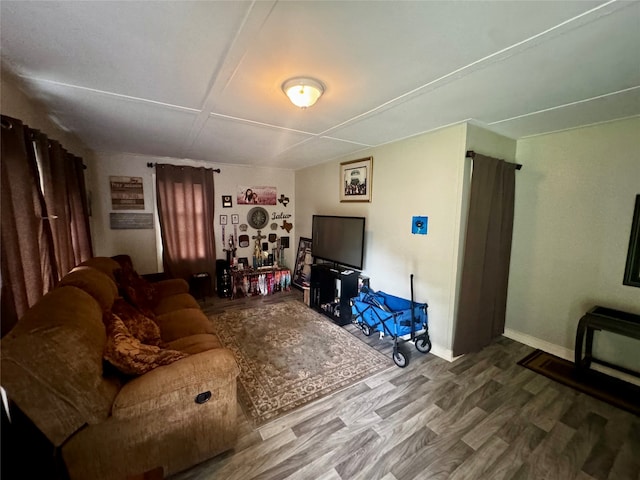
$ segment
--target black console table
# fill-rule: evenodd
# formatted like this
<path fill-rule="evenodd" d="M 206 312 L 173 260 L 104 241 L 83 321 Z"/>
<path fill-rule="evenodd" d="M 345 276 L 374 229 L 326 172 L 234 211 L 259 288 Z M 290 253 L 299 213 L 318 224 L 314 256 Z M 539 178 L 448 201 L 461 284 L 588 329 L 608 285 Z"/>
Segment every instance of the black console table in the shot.
<path fill-rule="evenodd" d="M 357 296 L 358 292 L 358 281 L 360 272 L 326 264 L 313 264 L 311 268 L 310 295 L 310 306 L 316 310 L 326 315 L 339 325 L 345 325 L 351 322 L 351 298 Z"/>
<path fill-rule="evenodd" d="M 577 373 L 581 373 L 590 367 L 591 363 L 597 363 L 617 370 L 633 376 L 640 377 L 640 373 L 618 365 L 602 360 L 593 357 L 592 352 L 594 332 L 602 330 L 609 331 L 621 335 L 637 339 L 640 339 L 640 315 L 630 313 L 599 306 L 594 307 L 581 318 L 579 322 L 576 335 L 575 356 L 575 366 Z M 583 354 L 583 342 L 584 344 L 584 357 Z"/>

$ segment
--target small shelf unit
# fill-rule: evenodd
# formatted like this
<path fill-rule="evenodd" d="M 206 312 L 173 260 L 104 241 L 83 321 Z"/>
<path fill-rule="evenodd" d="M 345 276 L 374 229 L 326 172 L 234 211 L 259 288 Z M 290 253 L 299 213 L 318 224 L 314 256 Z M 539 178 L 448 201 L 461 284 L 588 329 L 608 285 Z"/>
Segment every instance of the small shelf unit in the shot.
<path fill-rule="evenodd" d="M 352 314 L 351 309 L 351 298 L 357 296 L 360 272 L 331 264 L 314 264 L 311 268 L 310 295 L 310 306 L 316 310 L 324 314 L 341 326 L 351 323 Z"/>

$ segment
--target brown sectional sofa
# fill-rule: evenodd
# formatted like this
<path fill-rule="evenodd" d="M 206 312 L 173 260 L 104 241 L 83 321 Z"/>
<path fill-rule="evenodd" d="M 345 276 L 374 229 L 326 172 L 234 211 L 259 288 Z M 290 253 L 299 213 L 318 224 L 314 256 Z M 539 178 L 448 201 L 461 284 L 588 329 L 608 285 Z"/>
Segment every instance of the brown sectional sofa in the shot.
<path fill-rule="evenodd" d="M 233 447 L 237 435 L 236 420 L 236 380 L 239 370 L 231 352 L 221 347 L 209 321 L 188 291 L 187 282 L 175 279 L 153 283 L 159 298 L 154 311 L 164 347 L 188 353 L 186 357 L 133 378 L 112 374 L 102 358 L 107 338 L 103 315 L 109 311 L 118 295 L 116 280 L 120 264 L 111 258 L 96 257 L 78 266 L 63 278 L 59 284 L 31 308 L 1 342 L 1 382 L 9 396 L 60 451 L 71 479 L 122 479 L 162 466 L 165 476 L 183 470 Z"/>

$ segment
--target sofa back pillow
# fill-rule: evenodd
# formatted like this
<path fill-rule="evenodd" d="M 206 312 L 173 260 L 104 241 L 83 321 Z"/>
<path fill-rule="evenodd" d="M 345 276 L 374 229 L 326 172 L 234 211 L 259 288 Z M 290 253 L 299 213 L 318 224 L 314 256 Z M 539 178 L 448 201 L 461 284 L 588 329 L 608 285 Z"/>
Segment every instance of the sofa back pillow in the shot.
<path fill-rule="evenodd" d="M 132 304 L 149 316 L 153 316 L 153 310 L 159 301 L 157 293 L 152 283 L 143 278 L 132 268 L 125 265 L 120 269 L 115 272 L 116 281 L 121 295 Z"/>
<path fill-rule="evenodd" d="M 122 320 L 118 315 L 112 314 L 107 326 L 107 340 L 104 351 L 104 358 L 111 364 L 124 374 L 136 376 L 141 375 L 160 366 L 167 365 L 188 356 L 187 353 L 162 348 L 158 346 L 145 344 L 133 336 Z"/>
<path fill-rule="evenodd" d="M 128 302 L 124 298 L 120 297 L 114 301 L 111 311 L 114 315 L 117 315 L 127 328 L 133 337 L 145 344 L 158 346 L 161 342 L 161 334 L 160 329 L 157 323 Z M 105 318 L 109 318 L 107 315 Z"/>

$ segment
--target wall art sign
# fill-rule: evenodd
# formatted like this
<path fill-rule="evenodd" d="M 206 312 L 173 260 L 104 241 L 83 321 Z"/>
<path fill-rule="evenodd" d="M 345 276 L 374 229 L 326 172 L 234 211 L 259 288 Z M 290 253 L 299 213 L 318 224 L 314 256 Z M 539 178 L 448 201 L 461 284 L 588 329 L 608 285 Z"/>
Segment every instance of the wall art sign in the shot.
<path fill-rule="evenodd" d="M 118 176 L 109 176 L 110 187 L 113 210 L 144 210 L 144 202 L 143 181 L 142 177 Z"/>
<path fill-rule="evenodd" d="M 262 205 L 277 205 L 277 191 L 276 187 L 264 186 L 237 186 L 237 204 Z"/>
<path fill-rule="evenodd" d="M 371 202 L 372 178 L 372 171 L 373 157 L 370 157 L 347 162 L 340 163 L 340 202 Z"/>
<path fill-rule="evenodd" d="M 153 213 L 111 213 L 110 215 L 110 228 L 115 230 L 116 229 L 154 229 Z"/>
<path fill-rule="evenodd" d="M 223 195 L 222 198 L 222 207 L 225 208 L 231 208 L 232 206 L 232 196 L 230 195 Z"/>
<path fill-rule="evenodd" d="M 285 206 L 286 207 L 290 201 L 289 197 L 288 197 L 281 193 L 280 198 L 278 198 L 278 202 Z"/>

